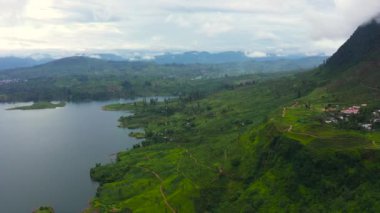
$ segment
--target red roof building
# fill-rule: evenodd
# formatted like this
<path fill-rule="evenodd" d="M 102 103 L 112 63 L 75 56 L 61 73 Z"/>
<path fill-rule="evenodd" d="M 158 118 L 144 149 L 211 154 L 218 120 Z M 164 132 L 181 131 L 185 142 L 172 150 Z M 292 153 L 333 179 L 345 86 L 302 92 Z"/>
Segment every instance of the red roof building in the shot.
<path fill-rule="evenodd" d="M 343 114 L 351 115 L 356 114 L 358 114 L 360 110 L 360 107 L 358 106 L 354 106 L 350 107 L 341 111 Z"/>

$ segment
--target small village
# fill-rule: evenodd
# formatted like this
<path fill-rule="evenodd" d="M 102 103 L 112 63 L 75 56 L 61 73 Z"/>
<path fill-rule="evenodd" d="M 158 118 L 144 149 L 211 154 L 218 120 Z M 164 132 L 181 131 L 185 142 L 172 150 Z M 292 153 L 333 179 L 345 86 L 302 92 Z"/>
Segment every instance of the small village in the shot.
<path fill-rule="evenodd" d="M 324 119 L 324 123 L 337 126 L 342 128 L 351 129 L 359 129 L 369 131 L 376 130 L 380 129 L 380 109 L 370 109 L 367 104 L 355 105 L 349 107 L 343 108 L 337 105 L 328 104 L 325 108 L 326 118 Z"/>
<path fill-rule="evenodd" d="M 0 80 L 0 87 L 1 85 L 5 85 L 9 84 L 22 82 L 22 80 L 18 79 L 3 79 L 5 80 Z M 23 81 L 26 82 L 26 80 Z"/>

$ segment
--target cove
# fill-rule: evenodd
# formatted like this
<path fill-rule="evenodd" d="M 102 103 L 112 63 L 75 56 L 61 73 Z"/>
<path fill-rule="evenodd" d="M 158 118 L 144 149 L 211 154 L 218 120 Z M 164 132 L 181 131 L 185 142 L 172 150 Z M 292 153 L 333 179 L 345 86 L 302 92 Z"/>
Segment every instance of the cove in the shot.
<path fill-rule="evenodd" d="M 91 181 L 89 171 L 97 163 L 108 163 L 114 159 L 113 154 L 130 148 L 139 141 L 128 136 L 130 130 L 117 128 L 118 118 L 128 112 L 110 112 L 102 111 L 101 107 L 112 102 L 69 103 L 63 108 L 39 110 L 16 111 L 9 111 L 5 109 L 26 104 L 0 104 L 0 211 L 10 213 L 28 213 L 43 205 L 53 206 L 57 213 L 73 213 L 80 212 L 86 208 L 89 202 L 96 192 L 97 184 Z M 129 102 L 133 100 L 122 101 Z"/>

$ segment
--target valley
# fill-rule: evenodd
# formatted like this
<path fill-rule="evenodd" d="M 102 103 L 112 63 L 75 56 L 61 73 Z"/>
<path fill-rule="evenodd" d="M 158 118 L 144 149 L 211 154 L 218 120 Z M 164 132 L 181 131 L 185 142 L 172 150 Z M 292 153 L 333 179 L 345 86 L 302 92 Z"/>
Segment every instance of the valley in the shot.
<path fill-rule="evenodd" d="M 252 23 L 243 18 L 265 9 L 260 7 L 253 10 L 240 2 L 240 8 L 233 5 L 216 9 L 205 4 L 194 9 L 217 18 L 215 22 L 204 21 L 200 15 L 195 18 L 205 25 L 190 35 L 195 39 L 208 38 L 206 43 L 185 39 L 189 44 L 163 48 L 166 37 L 153 35 L 142 40 L 144 45 L 123 44 L 124 35 L 144 37 L 134 31 L 123 34 L 116 24 L 127 20 L 109 14 L 98 16 L 103 10 L 89 11 L 85 17 L 74 15 L 83 13 L 81 6 L 68 16 L 53 16 L 52 23 L 59 25 L 61 18 L 72 21 L 79 30 L 86 25 L 86 35 L 108 35 L 116 32 L 122 39 L 108 40 L 98 44 L 99 48 L 116 41 L 115 53 L 97 53 L 98 49 L 82 48 L 77 44 L 77 55 L 50 47 L 49 51 L 65 57 L 53 58 L 47 55 L 24 49 L 24 57 L 0 57 L 0 189 L 0 211 L 10 213 L 32 212 L 89 213 L 169 212 L 173 213 L 212 212 L 380 212 L 380 72 L 380 15 L 364 22 L 364 15 L 357 20 L 338 18 L 331 22 L 331 26 L 314 29 L 321 15 L 312 13 L 318 5 L 303 8 L 301 15 L 292 11 L 291 19 L 269 19 L 268 30 L 264 20 L 259 21 L 260 26 L 246 25 L 243 30 L 238 28 L 239 22 Z M 148 17 L 161 17 L 161 26 L 143 25 L 158 33 L 174 24 L 180 25 L 171 34 L 185 34 L 186 29 L 196 28 L 181 16 L 161 15 L 174 11 L 181 11 L 192 17 L 194 11 L 177 5 Z M 330 32 L 330 41 L 323 33 L 344 20 L 359 26 L 349 38 L 342 35 L 350 32 L 350 26 L 341 27 L 339 33 Z M 217 36 L 224 36 L 238 50 L 247 34 L 249 38 L 239 51 L 230 51 Z M 208 43 L 221 52 L 191 51 L 193 47 L 203 48 Z M 334 1 L 329 10 L 346 8 L 341 1 Z M 24 47 L 36 41 L 21 39 L 16 44 Z M 55 5 L 53 12 L 64 10 L 71 4 L 63 4 L 62 8 Z M 276 7 L 268 13 L 274 16 L 283 12 Z M 74 42 L 87 44 L 90 39 L 85 37 Z M 248 33 L 251 26 L 266 30 Z M 144 50 L 151 41 L 157 46 L 151 50 Z M 298 1 L 288 6 L 299 10 Z M 230 22 L 229 18 L 237 14 L 240 18 Z M 278 32 L 271 27 L 279 27 L 284 31 Z M 328 58 L 325 53 L 333 50 L 333 54 Z M 220 21 L 231 24 L 219 25 Z"/>

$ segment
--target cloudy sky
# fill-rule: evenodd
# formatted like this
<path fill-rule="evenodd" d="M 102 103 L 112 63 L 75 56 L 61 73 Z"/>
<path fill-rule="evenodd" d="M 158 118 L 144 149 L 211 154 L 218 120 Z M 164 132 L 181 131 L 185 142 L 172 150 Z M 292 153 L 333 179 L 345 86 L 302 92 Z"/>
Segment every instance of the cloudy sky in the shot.
<path fill-rule="evenodd" d="M 350 36 L 357 26 L 366 21 L 380 12 L 380 0 L 374 0 L 194 0 L 0 0 L 0 53 L 39 51 L 65 51 L 69 52 L 106 51 L 117 49 L 166 51 L 181 50 L 198 50 L 215 51 L 236 50 L 247 51 L 253 56 L 262 56 L 269 52 L 283 55 L 292 54 L 331 54 Z"/>

